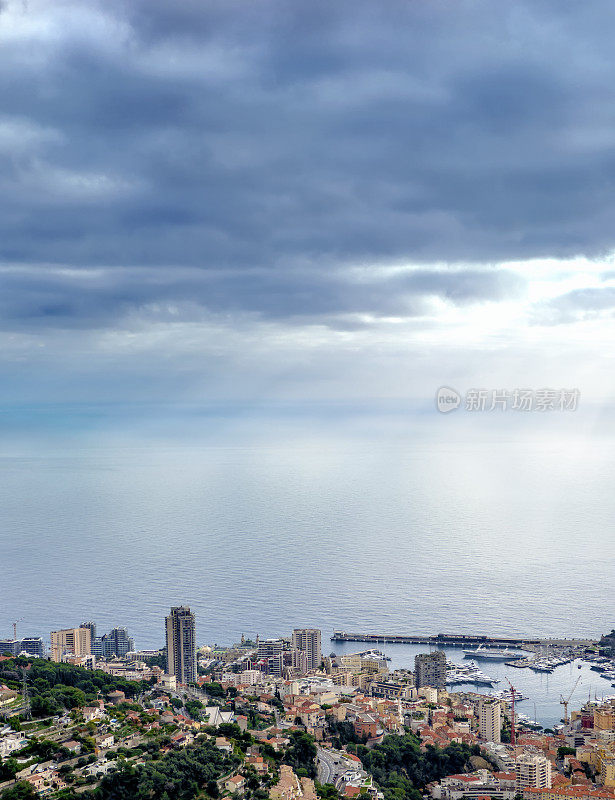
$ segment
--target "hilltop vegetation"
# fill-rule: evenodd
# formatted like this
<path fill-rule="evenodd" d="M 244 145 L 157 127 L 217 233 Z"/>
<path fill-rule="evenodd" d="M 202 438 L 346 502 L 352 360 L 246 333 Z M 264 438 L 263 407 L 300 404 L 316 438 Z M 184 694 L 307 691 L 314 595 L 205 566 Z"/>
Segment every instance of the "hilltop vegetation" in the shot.
<path fill-rule="evenodd" d="M 121 766 L 119 770 L 104 777 L 98 788 L 81 796 L 88 800 L 115 800 L 119 798 L 128 798 L 154 800 L 193 800 L 203 788 L 208 787 L 210 796 L 217 796 L 215 781 L 242 762 L 237 756 L 223 755 L 209 739 L 176 751 L 172 751 L 160 758 L 135 767 L 128 765 Z"/>
<path fill-rule="evenodd" d="M 385 800 L 420 800 L 422 796 L 421 791 L 429 782 L 439 780 L 447 775 L 471 770 L 470 759 L 473 755 L 480 755 L 480 747 L 453 743 L 442 749 L 433 747 L 428 745 L 425 752 L 421 751 L 419 740 L 414 734 L 408 733 L 403 736 L 387 736 L 371 750 L 362 745 L 357 746 L 357 753 L 367 771 L 372 773 L 375 780 L 384 792 Z"/>
<path fill-rule="evenodd" d="M 91 671 L 75 665 L 53 662 L 42 659 L 14 658 L 0 664 L 0 682 L 6 683 L 9 688 L 21 691 L 22 668 L 27 670 L 28 689 L 30 694 L 32 712 L 34 716 L 49 716 L 61 713 L 66 709 L 79 708 L 114 690 L 123 691 L 127 697 L 133 697 L 150 687 L 150 683 L 129 681 L 108 674 L 100 670 Z"/>

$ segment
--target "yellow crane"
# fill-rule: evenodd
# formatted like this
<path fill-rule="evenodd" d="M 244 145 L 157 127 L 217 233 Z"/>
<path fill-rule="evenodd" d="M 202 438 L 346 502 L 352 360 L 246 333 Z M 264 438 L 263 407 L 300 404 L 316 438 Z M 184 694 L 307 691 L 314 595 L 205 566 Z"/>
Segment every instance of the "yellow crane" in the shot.
<path fill-rule="evenodd" d="M 568 709 L 568 705 L 573 694 L 580 680 L 580 675 L 576 681 L 571 691 L 565 700 L 561 694 L 560 697 L 560 704 L 564 706 L 564 718 L 563 720 L 565 724 L 569 723 Z"/>

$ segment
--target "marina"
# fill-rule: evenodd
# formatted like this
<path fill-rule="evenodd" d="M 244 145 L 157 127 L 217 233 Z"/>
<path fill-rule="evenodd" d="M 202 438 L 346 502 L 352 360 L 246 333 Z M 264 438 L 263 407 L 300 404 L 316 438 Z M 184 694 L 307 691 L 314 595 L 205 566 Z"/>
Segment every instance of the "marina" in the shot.
<path fill-rule="evenodd" d="M 448 661 L 447 678 L 447 689 L 451 692 L 471 692 L 494 696 L 508 702 L 510 698 L 508 680 L 514 685 L 516 690 L 515 701 L 523 704 L 529 719 L 546 728 L 551 729 L 560 724 L 564 713 L 561 698 L 569 698 L 570 707 L 579 707 L 590 700 L 594 702 L 613 695 L 615 691 L 609 678 L 609 670 L 615 668 L 609 660 L 595 661 L 599 657 L 588 654 L 581 659 L 565 660 L 550 665 L 549 671 L 543 672 L 524 667 L 517 667 L 518 661 L 508 662 L 494 660 L 487 663 L 478 661 L 472 666 L 473 659 L 465 658 L 459 648 L 454 646 L 442 646 Z M 392 644 L 388 643 L 377 646 L 390 658 L 389 669 L 414 669 L 414 656 L 427 650 L 424 645 Z M 340 641 L 333 648 L 338 655 L 357 651 L 351 642 Z M 470 672 L 474 665 L 491 683 L 476 683 Z M 465 676 L 465 683 L 458 683 L 457 679 Z M 546 653 L 541 653 L 537 659 L 547 658 Z M 591 669 L 596 666 L 600 669 Z"/>

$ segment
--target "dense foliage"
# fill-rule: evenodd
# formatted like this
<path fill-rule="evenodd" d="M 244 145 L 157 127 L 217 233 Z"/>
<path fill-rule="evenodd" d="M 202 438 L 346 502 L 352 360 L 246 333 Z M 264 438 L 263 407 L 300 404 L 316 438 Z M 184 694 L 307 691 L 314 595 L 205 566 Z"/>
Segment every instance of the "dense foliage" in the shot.
<path fill-rule="evenodd" d="M 316 777 L 316 770 L 315 761 L 317 753 L 317 749 L 313 737 L 304 732 L 298 731 L 293 731 L 291 735 L 291 740 L 283 759 L 283 763 L 290 765 L 294 770 L 298 776 L 308 777 L 312 779 Z"/>
<path fill-rule="evenodd" d="M 203 684 L 202 689 L 211 697 L 221 698 L 225 697 L 225 691 L 221 684 L 217 682 L 212 682 Z"/>
<path fill-rule="evenodd" d="M 241 763 L 238 757 L 221 753 L 211 740 L 198 742 L 185 748 L 171 751 L 161 757 L 136 766 L 123 762 L 118 769 L 104 777 L 97 788 L 77 794 L 71 787 L 58 795 L 71 800 L 78 797 L 82 800 L 173 800 L 194 800 L 204 788 L 211 797 L 216 797 L 218 793 L 217 780 L 230 772 Z M 26 784 L 18 784 L 0 795 L 0 800 L 28 800 L 32 795 L 27 793 L 30 787 Z"/>
<path fill-rule="evenodd" d="M 232 768 L 241 762 L 237 757 L 223 754 L 208 740 L 169 753 L 159 759 L 136 767 L 124 765 L 119 770 L 104 777 L 99 787 L 84 796 L 89 800 L 119 800 L 125 798 L 155 800 L 193 800 L 202 788 L 229 772 Z"/>
<path fill-rule="evenodd" d="M 368 737 L 357 737 L 354 726 L 350 721 L 339 721 L 332 717 L 328 717 L 329 730 L 333 738 L 333 743 L 336 748 L 340 749 L 344 746 L 351 743 L 357 744 L 366 742 Z"/>
<path fill-rule="evenodd" d="M 105 695 L 114 690 L 123 691 L 127 697 L 134 697 L 150 686 L 146 683 L 130 681 L 110 675 L 100 670 L 91 671 L 78 666 L 38 659 L 14 658 L 0 664 L 0 681 L 19 691 L 21 687 L 22 668 L 26 668 L 28 687 L 31 698 L 31 708 L 34 716 L 49 716 L 61 713 L 66 709 L 78 708 L 95 701 L 97 697 Z"/>
<path fill-rule="evenodd" d="M 1 800 L 36 800 L 39 796 L 38 794 L 30 784 L 22 781 L 7 789 L 3 792 L 0 795 Z"/>
<path fill-rule="evenodd" d="M 427 746 L 426 751 L 422 753 L 418 738 L 409 732 L 403 736 L 388 736 L 371 750 L 362 745 L 358 746 L 357 753 L 367 771 L 372 773 L 375 780 L 383 790 L 386 800 L 421 800 L 421 791 L 427 783 L 440 779 L 448 775 L 469 770 L 469 760 L 472 755 L 480 755 L 480 747 L 453 743 L 442 749 Z"/>
<path fill-rule="evenodd" d="M 315 785 L 316 792 L 320 800 L 339 800 L 340 796 L 338 791 L 334 785 L 329 783 L 323 784 L 316 782 Z"/>
<path fill-rule="evenodd" d="M 0 758 L 0 783 L 8 780 L 12 780 L 17 772 L 19 771 L 19 766 L 17 761 L 13 756 L 6 759 Z"/>

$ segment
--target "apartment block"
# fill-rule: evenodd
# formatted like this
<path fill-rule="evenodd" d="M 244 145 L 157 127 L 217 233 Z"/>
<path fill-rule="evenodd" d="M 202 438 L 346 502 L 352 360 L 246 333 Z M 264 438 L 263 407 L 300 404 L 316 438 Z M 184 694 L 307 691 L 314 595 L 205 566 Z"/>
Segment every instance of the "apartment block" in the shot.
<path fill-rule="evenodd" d="M 499 700 L 491 700 L 481 699 L 479 703 L 478 714 L 479 736 L 484 740 L 496 743 L 501 743 L 501 705 Z"/>
<path fill-rule="evenodd" d="M 307 667 L 308 671 L 317 670 L 320 668 L 322 662 L 321 639 L 321 631 L 317 629 L 294 629 L 291 641 L 291 650 L 297 650 L 305 653 L 307 660 Z"/>
<path fill-rule="evenodd" d="M 547 789 L 551 788 L 551 763 L 545 756 L 531 753 L 524 753 L 517 757 L 515 766 L 516 782 L 516 791 L 521 794 L 525 788 L 534 788 Z"/>
<path fill-rule="evenodd" d="M 61 662 L 66 655 L 85 656 L 91 654 L 91 632 L 89 628 L 75 628 L 56 631 L 52 631 L 50 635 L 51 643 L 51 657 L 53 661 Z"/>
<path fill-rule="evenodd" d="M 170 615 L 165 618 L 166 626 L 167 658 L 167 671 L 169 675 L 174 675 L 179 683 L 187 684 L 196 681 L 197 674 L 195 632 L 195 618 L 188 607 L 172 607 Z"/>
<path fill-rule="evenodd" d="M 41 658 L 45 657 L 45 648 L 44 643 L 41 637 L 24 637 L 26 638 L 11 640 L 12 639 L 0 640 L 0 655 L 7 654 L 17 656 L 23 653 L 36 657 Z"/>
<path fill-rule="evenodd" d="M 439 690 L 444 690 L 446 686 L 446 655 L 443 651 L 437 650 L 433 652 L 424 654 L 417 654 L 415 657 L 415 683 L 417 688 L 426 686 L 433 687 Z"/>

